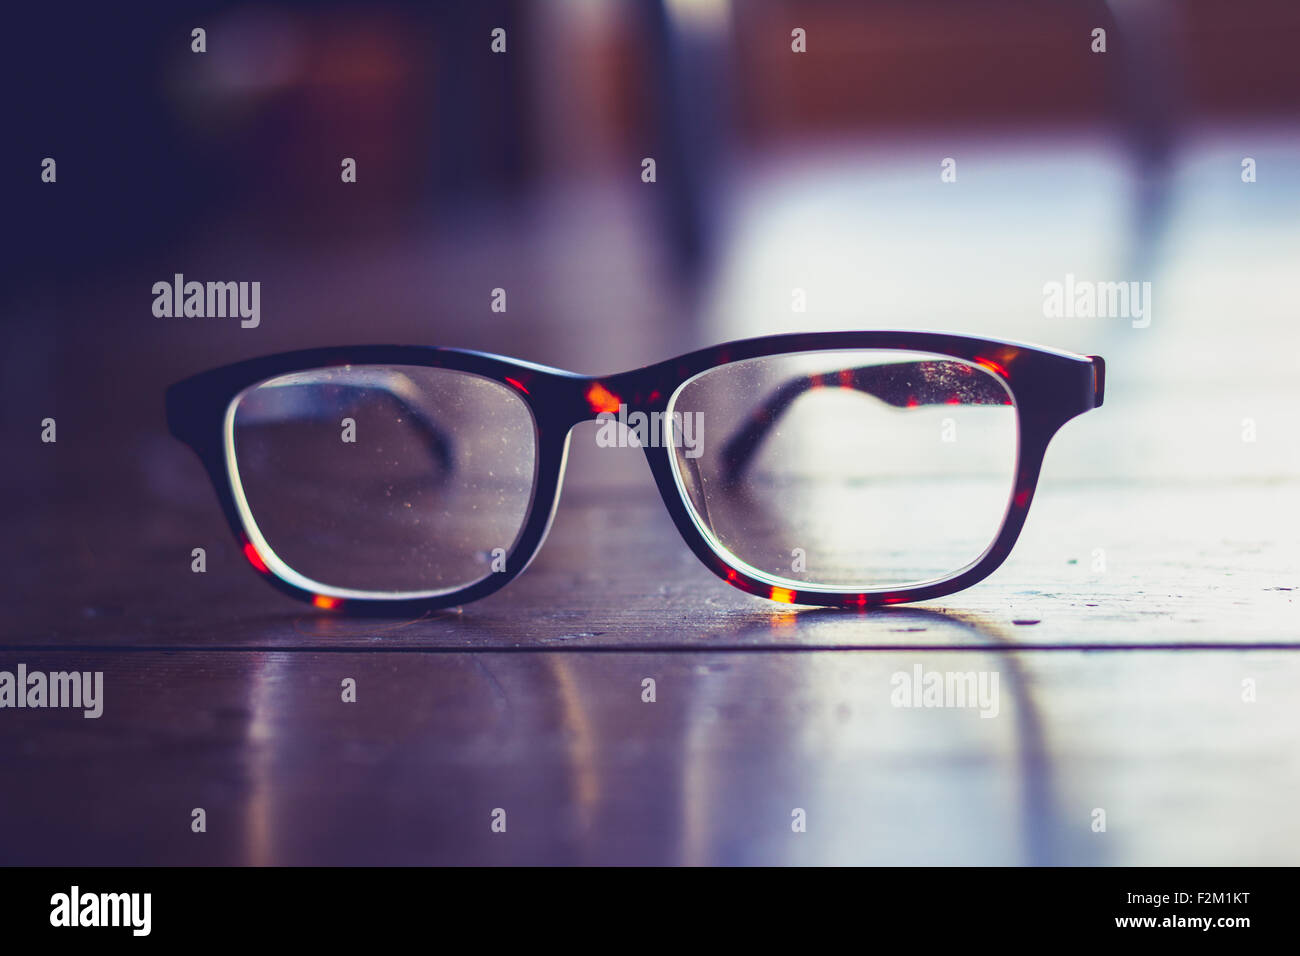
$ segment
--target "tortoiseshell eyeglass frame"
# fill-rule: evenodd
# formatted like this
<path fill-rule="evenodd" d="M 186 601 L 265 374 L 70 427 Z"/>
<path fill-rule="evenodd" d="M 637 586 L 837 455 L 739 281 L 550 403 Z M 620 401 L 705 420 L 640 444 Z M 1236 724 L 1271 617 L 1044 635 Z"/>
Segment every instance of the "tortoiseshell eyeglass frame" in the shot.
<path fill-rule="evenodd" d="M 1018 422 L 1018 455 L 1013 490 L 999 533 L 984 553 L 968 565 L 943 578 L 916 585 L 855 591 L 814 586 L 780 587 L 729 563 L 702 534 L 676 481 L 671 441 L 643 449 L 666 507 L 689 548 L 719 577 L 745 592 L 787 604 L 853 608 L 867 608 L 931 599 L 965 589 L 990 575 L 1008 556 L 1025 522 L 1049 441 L 1067 421 L 1103 403 L 1105 360 L 1028 345 L 935 332 L 895 331 L 851 331 L 774 335 L 731 342 L 619 374 L 592 377 L 487 353 L 440 347 L 377 345 L 320 348 L 270 355 L 207 371 L 170 386 L 165 397 L 170 433 L 192 448 L 207 470 L 229 524 L 250 563 L 273 587 L 320 608 L 354 614 L 409 614 L 467 603 L 494 593 L 522 573 L 542 546 L 556 507 L 571 429 L 601 413 L 666 412 L 677 390 L 695 375 L 730 363 L 769 356 L 860 349 L 902 351 L 960 359 L 983 368 L 1004 384 L 1012 398 Z M 231 483 L 224 430 L 229 407 L 246 389 L 278 376 L 322 368 L 363 365 L 413 366 L 464 371 L 501 383 L 515 392 L 531 411 L 535 426 L 536 467 L 531 502 L 522 528 L 506 560 L 506 571 L 493 573 L 460 589 L 428 597 L 342 597 L 302 588 L 273 574 L 243 528 Z M 885 387 L 866 369 L 846 369 L 837 382 L 794 383 L 794 389 L 833 384 L 884 395 Z M 747 449 L 762 436 L 733 435 L 725 453 L 742 466 Z M 769 417 L 778 414 L 793 397 L 777 395 L 770 401 Z M 932 404 L 944 398 L 921 395 L 915 403 Z M 964 400 L 987 404 L 990 398 L 976 394 Z"/>

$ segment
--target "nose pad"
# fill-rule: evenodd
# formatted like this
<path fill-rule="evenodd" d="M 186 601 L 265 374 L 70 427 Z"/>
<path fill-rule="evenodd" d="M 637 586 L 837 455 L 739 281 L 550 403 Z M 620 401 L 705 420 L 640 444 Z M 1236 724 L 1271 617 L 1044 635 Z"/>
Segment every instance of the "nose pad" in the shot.
<path fill-rule="evenodd" d="M 519 569 L 518 574 L 522 574 L 526 570 L 541 551 L 549 535 L 558 507 L 564 484 L 567 468 L 572 432 L 572 428 L 565 435 L 559 463 L 558 473 L 546 522 L 536 543 L 523 566 Z"/>
<path fill-rule="evenodd" d="M 699 457 L 682 456 L 686 467 L 677 467 L 676 462 L 671 465 L 680 482 L 686 507 L 696 512 L 700 521 L 711 529 L 713 525 L 708 508 L 708 499 L 704 492 L 704 480 L 700 472 Z"/>

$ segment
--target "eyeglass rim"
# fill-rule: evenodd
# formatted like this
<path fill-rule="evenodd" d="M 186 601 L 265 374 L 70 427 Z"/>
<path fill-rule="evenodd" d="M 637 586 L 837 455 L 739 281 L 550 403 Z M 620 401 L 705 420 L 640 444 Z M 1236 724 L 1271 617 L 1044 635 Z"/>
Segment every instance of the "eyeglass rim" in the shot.
<path fill-rule="evenodd" d="M 250 359 L 195 374 L 168 387 L 165 400 L 168 429 L 198 455 L 218 496 L 228 524 L 251 563 L 272 586 L 297 599 L 334 612 L 386 615 L 416 613 L 470 603 L 503 588 L 526 570 L 541 549 L 557 508 L 572 428 L 591 419 L 614 398 L 632 411 L 664 412 L 679 385 L 700 372 L 750 358 L 826 350 L 865 349 L 919 351 L 972 361 L 999 378 L 1013 397 L 1021 446 L 1010 504 L 995 540 L 975 562 L 945 577 L 919 585 L 857 591 L 776 587 L 725 561 L 700 532 L 677 485 L 671 447 L 657 446 L 643 448 L 660 494 L 683 539 L 700 560 L 721 579 L 747 593 L 787 604 L 862 609 L 931 599 L 961 590 L 987 577 L 1005 560 L 1018 538 L 1034 496 L 1046 447 L 1066 421 L 1103 404 L 1106 366 L 1101 356 L 1076 354 L 1036 345 L 943 332 L 900 330 L 861 330 L 780 334 L 738 340 L 695 351 L 634 370 L 595 377 L 487 352 L 436 346 L 390 345 L 350 345 L 290 351 Z M 470 372 L 509 386 L 524 400 L 536 422 L 536 475 L 532 502 L 505 569 L 462 588 L 426 598 L 344 597 L 302 587 L 271 572 L 246 534 L 229 484 L 224 427 L 230 403 L 248 387 L 283 374 L 347 365 L 404 365 Z"/>

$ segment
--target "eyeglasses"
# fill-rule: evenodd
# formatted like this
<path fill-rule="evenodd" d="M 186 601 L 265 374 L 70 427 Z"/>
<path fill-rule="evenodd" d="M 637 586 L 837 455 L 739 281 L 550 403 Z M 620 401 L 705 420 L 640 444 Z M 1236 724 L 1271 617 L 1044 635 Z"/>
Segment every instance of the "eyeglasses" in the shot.
<path fill-rule="evenodd" d="M 539 550 L 555 511 L 572 428 L 583 421 L 600 419 L 598 440 L 642 446 L 663 499 L 684 540 L 707 567 L 740 590 L 784 603 L 862 608 L 935 598 L 985 579 L 1007 557 L 1024 524 L 1048 443 L 1063 423 L 1103 402 L 1105 364 L 1102 358 L 941 333 L 861 331 L 768 336 L 729 343 L 621 374 L 595 378 L 485 353 L 432 347 L 366 346 L 317 349 L 268 356 L 208 371 L 173 385 L 166 394 L 169 428 L 201 457 L 247 560 L 277 588 L 320 607 L 355 612 L 402 613 L 462 604 L 495 592 L 523 571 Z"/>

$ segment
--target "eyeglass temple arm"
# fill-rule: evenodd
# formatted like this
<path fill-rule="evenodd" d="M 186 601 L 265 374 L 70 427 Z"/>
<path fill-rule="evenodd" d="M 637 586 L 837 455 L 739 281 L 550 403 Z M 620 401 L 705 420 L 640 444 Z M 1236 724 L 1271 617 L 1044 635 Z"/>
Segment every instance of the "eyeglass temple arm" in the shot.
<path fill-rule="evenodd" d="M 866 393 L 893 407 L 906 408 L 947 404 L 958 405 L 1004 405 L 1012 403 L 1010 396 L 996 380 L 962 362 L 920 361 L 866 366 L 793 378 L 775 390 L 725 443 L 722 452 L 724 481 L 734 481 L 741 477 L 756 453 L 781 416 L 804 394 L 817 388 L 844 388 Z"/>

